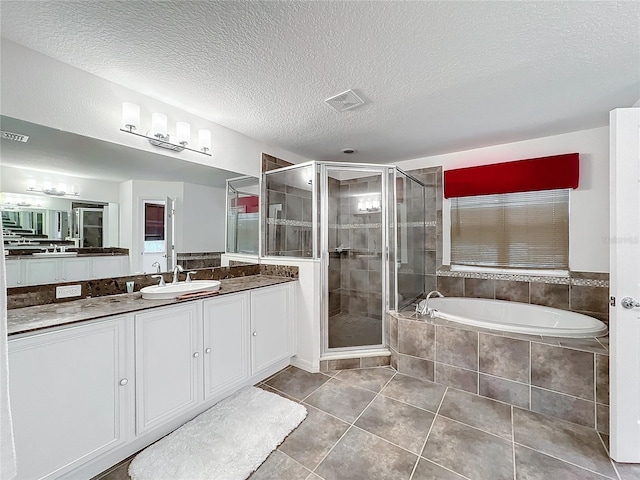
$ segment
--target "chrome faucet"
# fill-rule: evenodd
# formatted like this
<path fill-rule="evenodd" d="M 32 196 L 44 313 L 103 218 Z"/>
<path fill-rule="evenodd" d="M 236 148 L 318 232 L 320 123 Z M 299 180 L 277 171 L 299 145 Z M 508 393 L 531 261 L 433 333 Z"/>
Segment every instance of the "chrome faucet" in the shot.
<path fill-rule="evenodd" d="M 178 274 L 184 271 L 182 266 L 181 266 L 177 264 L 174 268 L 173 271 L 173 279 L 172 284 L 177 284 L 178 282 Z"/>
<path fill-rule="evenodd" d="M 151 266 L 156 268 L 156 273 L 159 274 L 161 273 L 161 267 L 160 263 L 156 261 Z"/>
<path fill-rule="evenodd" d="M 429 299 L 436 296 L 441 298 L 444 297 L 440 292 L 436 291 L 432 291 L 427 294 L 426 299 L 420 302 L 416 308 L 416 312 L 417 312 L 423 315 L 425 314 L 429 316 L 430 318 L 434 318 L 437 311 L 433 308 L 429 308 L 428 303 L 429 305 Z"/>
<path fill-rule="evenodd" d="M 428 303 L 430 298 L 432 298 L 436 296 L 440 298 L 444 297 L 440 292 L 436 291 L 432 291 L 427 294 L 425 308 L 426 306 L 426 313 L 430 318 L 434 318 L 437 311 L 438 310 L 432 309 L 434 308 L 429 308 Z"/>

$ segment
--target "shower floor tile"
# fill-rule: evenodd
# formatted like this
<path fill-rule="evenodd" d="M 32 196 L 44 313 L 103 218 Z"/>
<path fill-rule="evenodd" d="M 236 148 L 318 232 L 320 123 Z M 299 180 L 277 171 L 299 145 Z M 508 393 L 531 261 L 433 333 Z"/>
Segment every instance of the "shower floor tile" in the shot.
<path fill-rule="evenodd" d="M 329 317 L 329 344 L 330 348 L 348 347 L 370 345 L 378 345 L 382 343 L 382 320 L 371 317 L 340 313 Z"/>
<path fill-rule="evenodd" d="M 285 396 L 292 395 L 307 404 L 309 415 L 249 479 L 333 480 L 345 479 L 388 480 L 392 479 L 415 480 L 448 479 L 492 480 L 500 478 L 515 480 L 558 479 L 576 480 L 599 479 L 625 480 L 637 477 L 640 465 L 624 465 L 615 470 L 596 431 L 496 402 L 477 405 L 477 415 L 473 415 L 474 403 L 469 394 L 430 382 L 407 378 L 387 368 L 360 369 L 358 374 L 341 372 L 334 378 L 311 375 L 294 367 L 289 367 L 269 380 L 267 390 Z M 104 472 L 93 480 L 129 480 L 126 461 Z M 366 389 L 357 387 L 358 380 Z"/>

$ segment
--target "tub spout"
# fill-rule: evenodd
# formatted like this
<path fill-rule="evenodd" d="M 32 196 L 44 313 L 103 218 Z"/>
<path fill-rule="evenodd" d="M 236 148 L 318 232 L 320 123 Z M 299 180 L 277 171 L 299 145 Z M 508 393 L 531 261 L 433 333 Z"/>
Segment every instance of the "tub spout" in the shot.
<path fill-rule="evenodd" d="M 441 298 L 444 297 L 440 292 L 436 291 L 432 291 L 427 294 L 426 299 L 420 302 L 416 309 L 417 312 L 423 315 L 425 314 L 429 316 L 430 318 L 434 318 L 437 310 L 429 308 L 429 299 L 436 296 Z"/>

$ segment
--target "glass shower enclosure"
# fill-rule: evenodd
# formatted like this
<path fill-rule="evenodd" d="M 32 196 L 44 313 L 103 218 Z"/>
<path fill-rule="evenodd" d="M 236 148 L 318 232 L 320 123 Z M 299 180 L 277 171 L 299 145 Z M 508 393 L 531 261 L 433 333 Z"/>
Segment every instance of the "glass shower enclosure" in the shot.
<path fill-rule="evenodd" d="M 424 293 L 425 269 L 425 188 L 422 183 L 394 166 L 329 162 L 310 162 L 265 172 L 262 185 L 263 237 L 263 256 L 316 259 L 322 262 L 322 352 L 326 353 L 383 349 L 387 347 L 385 312 L 404 307 Z"/>
<path fill-rule="evenodd" d="M 251 176 L 245 176 L 226 180 L 227 189 L 226 202 L 227 215 L 226 220 L 226 253 L 258 255 L 259 243 L 259 179 Z"/>

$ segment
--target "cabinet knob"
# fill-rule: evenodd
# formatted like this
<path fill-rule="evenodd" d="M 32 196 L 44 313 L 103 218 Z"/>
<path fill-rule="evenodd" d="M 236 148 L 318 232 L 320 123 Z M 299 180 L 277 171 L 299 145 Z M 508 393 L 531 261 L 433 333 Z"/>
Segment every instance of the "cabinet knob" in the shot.
<path fill-rule="evenodd" d="M 258 334 L 255 330 L 252 334 L 253 336 L 257 336 Z"/>
<path fill-rule="evenodd" d="M 205 353 L 207 354 L 211 353 L 211 348 L 207 348 L 206 350 L 205 348 Z"/>
<path fill-rule="evenodd" d="M 128 379 L 126 378 L 124 378 L 120 380 L 119 384 L 122 386 L 124 386 L 128 384 Z"/>
<path fill-rule="evenodd" d="M 200 356 L 199 352 L 195 352 L 193 355 L 194 358 L 198 358 Z"/>

